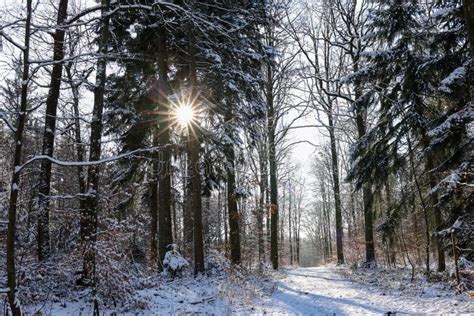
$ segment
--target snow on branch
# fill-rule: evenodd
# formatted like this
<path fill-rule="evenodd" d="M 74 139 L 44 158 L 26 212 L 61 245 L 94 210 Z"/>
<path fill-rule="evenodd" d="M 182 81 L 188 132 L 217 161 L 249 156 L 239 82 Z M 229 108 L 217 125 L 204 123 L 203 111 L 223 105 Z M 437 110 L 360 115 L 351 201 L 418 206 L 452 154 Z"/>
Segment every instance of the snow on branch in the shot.
<path fill-rule="evenodd" d="M 110 162 L 126 158 L 138 153 L 149 152 L 154 152 L 160 149 L 160 147 L 153 147 L 145 149 L 139 149 L 135 150 L 125 153 L 95 161 L 83 161 L 85 162 L 77 161 L 65 161 L 61 160 L 45 155 L 37 155 L 29 159 L 21 165 L 15 167 L 15 173 L 18 173 L 28 165 L 36 161 L 45 159 L 49 160 L 54 164 L 61 166 L 88 166 L 101 164 Z"/>

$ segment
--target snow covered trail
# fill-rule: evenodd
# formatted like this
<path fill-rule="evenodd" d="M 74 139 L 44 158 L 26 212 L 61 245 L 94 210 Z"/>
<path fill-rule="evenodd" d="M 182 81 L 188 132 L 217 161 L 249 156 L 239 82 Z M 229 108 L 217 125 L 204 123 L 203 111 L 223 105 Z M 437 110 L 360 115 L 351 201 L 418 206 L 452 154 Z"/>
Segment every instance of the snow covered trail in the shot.
<path fill-rule="evenodd" d="M 336 267 L 328 266 L 323 267 L 299 268 L 287 270 L 287 278 L 277 281 L 275 291 L 272 296 L 257 308 L 258 313 L 274 314 L 331 315 L 351 315 L 386 314 L 390 312 L 399 314 L 461 314 L 474 314 L 474 306 L 473 301 L 462 295 L 452 295 L 441 297 L 440 293 L 429 293 L 428 297 L 420 296 L 406 296 L 399 292 L 387 293 L 377 287 L 360 283 L 346 278 L 338 272 Z"/>

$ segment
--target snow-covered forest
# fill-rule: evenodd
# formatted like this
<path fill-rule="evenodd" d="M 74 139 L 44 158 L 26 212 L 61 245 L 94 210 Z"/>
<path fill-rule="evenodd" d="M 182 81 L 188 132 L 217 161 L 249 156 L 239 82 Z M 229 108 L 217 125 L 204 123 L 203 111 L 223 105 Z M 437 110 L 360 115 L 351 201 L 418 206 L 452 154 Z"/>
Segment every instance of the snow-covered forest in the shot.
<path fill-rule="evenodd" d="M 474 313 L 474 59 L 474 0 L 34 0 L 0 0 L 0 315 L 159 315 L 197 313 L 216 314 L 312 314 Z"/>

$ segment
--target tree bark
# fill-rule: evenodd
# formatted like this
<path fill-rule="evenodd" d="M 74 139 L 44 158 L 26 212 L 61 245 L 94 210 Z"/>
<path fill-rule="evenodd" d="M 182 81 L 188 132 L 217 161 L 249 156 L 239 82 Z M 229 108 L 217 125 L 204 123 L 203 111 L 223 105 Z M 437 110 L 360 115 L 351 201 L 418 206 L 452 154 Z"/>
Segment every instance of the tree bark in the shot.
<path fill-rule="evenodd" d="M 336 225 L 336 241 L 337 263 L 342 264 L 344 263 L 343 246 L 343 237 L 342 216 L 339 179 L 338 160 L 336 146 L 336 142 L 334 130 L 334 124 L 333 120 L 332 113 L 328 112 L 328 122 L 330 138 L 331 154 L 331 165 L 333 182 L 334 188 L 334 194 Z"/>
<path fill-rule="evenodd" d="M 43 135 L 42 154 L 51 157 L 53 157 L 55 136 L 57 109 L 60 92 L 63 64 L 61 61 L 64 59 L 64 44 L 65 30 L 62 25 L 67 17 L 68 0 L 61 0 L 58 7 L 57 24 L 57 28 L 54 35 L 53 52 L 53 62 L 55 62 L 52 69 L 50 85 L 48 96 L 46 100 L 45 125 Z M 50 191 L 52 162 L 48 158 L 41 161 L 38 197 L 37 247 L 38 259 L 41 261 L 48 258 L 50 254 L 49 217 L 50 210 L 49 207 L 49 197 Z"/>
<path fill-rule="evenodd" d="M 192 202 L 194 231 L 193 235 L 194 239 L 194 274 L 196 275 L 204 271 L 204 249 L 203 234 L 202 211 L 201 179 L 200 170 L 200 147 L 199 126 L 198 123 L 196 127 L 188 126 L 187 130 L 190 157 L 190 161 L 192 172 Z M 190 72 L 191 100 L 196 100 L 197 77 L 196 68 L 195 44 L 193 35 L 191 32 L 189 52 L 190 58 Z M 199 115 L 197 109 L 197 104 L 193 104 L 194 112 L 199 120 Z"/>
<path fill-rule="evenodd" d="M 241 264 L 240 234 L 239 221 L 240 216 L 238 211 L 236 198 L 235 169 L 235 154 L 233 144 L 227 142 L 224 146 L 224 151 L 227 162 L 226 170 L 227 168 L 227 190 L 228 212 L 231 258 L 231 262 L 234 264 Z M 228 106 L 224 116 L 226 128 L 226 132 L 232 140 L 232 128 L 231 126 L 233 118 L 232 107 Z"/>
<path fill-rule="evenodd" d="M 364 183 L 362 189 L 363 201 L 364 224 L 366 259 L 366 264 L 370 266 L 374 265 L 376 261 L 375 256 L 374 236 L 373 229 L 373 217 L 372 206 L 373 194 L 371 186 L 369 183 Z M 367 109 L 363 105 L 356 108 L 356 124 L 359 140 L 366 134 L 367 126 L 366 121 Z M 362 97 L 362 91 L 360 83 L 356 82 L 354 90 L 355 94 L 355 99 L 358 100 Z M 352 53 L 353 66 L 355 72 L 359 70 L 359 56 Z"/>
<path fill-rule="evenodd" d="M 85 161 L 85 156 L 84 145 L 82 140 L 81 131 L 80 121 L 79 100 L 79 88 L 80 84 L 76 84 L 73 80 L 72 67 L 72 63 L 68 63 L 65 68 L 73 97 L 73 99 L 74 125 L 74 134 L 76 149 L 77 161 L 81 162 Z M 86 177 L 84 167 L 79 165 L 77 168 L 78 184 L 80 193 L 85 195 L 86 189 Z M 84 211 L 85 205 L 85 200 L 82 195 L 79 199 L 79 209 L 81 213 Z M 82 223 L 81 222 L 80 229 L 80 239 L 82 243 L 84 240 L 84 235 Z"/>
<path fill-rule="evenodd" d="M 158 51 L 158 67 L 159 79 L 157 101 L 158 99 L 158 121 L 159 125 L 158 144 L 160 147 L 160 166 L 158 172 L 158 208 L 159 244 L 160 268 L 167 250 L 167 247 L 173 243 L 172 228 L 171 203 L 171 152 L 170 141 L 169 118 L 168 89 L 168 63 L 167 32 L 166 28 L 163 24 L 158 31 L 159 44 Z"/>
<path fill-rule="evenodd" d="M 292 211 L 291 213 L 292 205 L 292 192 L 291 181 L 289 184 L 288 192 L 289 198 L 288 196 L 289 201 L 288 210 L 288 218 L 289 224 L 288 222 L 289 227 L 288 232 L 289 230 L 289 237 L 288 235 L 289 240 L 290 256 L 290 265 L 293 265 L 293 253 L 292 234 L 292 216 L 291 218 Z"/>
<path fill-rule="evenodd" d="M 440 207 L 438 205 L 438 194 L 434 191 L 431 195 L 431 205 L 433 212 L 434 236 L 433 240 L 434 242 L 437 254 L 437 271 L 442 272 L 446 270 L 445 255 L 441 239 L 437 233 L 442 227 L 442 215 Z M 428 172 L 429 183 L 430 189 L 434 189 L 437 183 L 436 179 L 432 173 Z M 428 171 L 434 169 L 433 159 L 430 154 L 428 154 L 426 166 Z"/>
<path fill-rule="evenodd" d="M 160 153 L 156 153 L 158 154 L 154 154 L 154 158 L 152 164 L 152 180 L 150 184 L 151 188 L 150 187 L 151 192 L 150 197 L 151 198 L 150 205 L 150 218 L 151 216 L 150 225 L 150 264 L 152 268 L 157 268 L 158 252 L 158 213 L 159 209 L 158 202 L 158 180 L 160 169 Z M 152 143 L 155 148 L 159 146 L 159 142 L 158 138 L 159 128 L 154 127 L 153 129 Z"/>
<path fill-rule="evenodd" d="M 20 171 L 16 169 L 19 168 L 22 160 L 23 134 L 26 120 L 28 103 L 27 97 L 28 95 L 28 86 L 30 65 L 29 62 L 30 40 L 32 13 L 32 0 L 27 0 L 26 5 L 26 11 L 25 30 L 23 56 L 23 62 L 20 103 L 20 107 L 18 117 L 18 124 L 14 135 L 15 145 L 12 167 L 13 165 L 9 204 L 8 213 L 6 266 L 7 270 L 8 302 L 13 316 L 21 316 L 21 308 L 16 293 L 16 278 L 15 255 L 16 218 L 17 214 L 17 204 L 20 181 Z"/>
<path fill-rule="evenodd" d="M 102 0 L 100 31 L 99 40 L 98 57 L 96 72 L 96 85 L 94 91 L 94 96 L 93 117 L 91 123 L 89 162 L 99 161 L 101 157 L 101 140 L 103 125 L 102 119 L 104 104 L 104 97 L 106 77 L 106 71 L 108 46 L 109 26 L 110 17 L 108 13 L 110 6 L 110 0 Z M 87 188 L 84 212 L 81 219 L 84 229 L 83 257 L 84 256 L 81 284 L 95 286 L 95 271 L 96 251 L 95 247 L 96 243 L 99 194 L 99 184 L 100 168 L 97 163 L 88 167 Z"/>
<path fill-rule="evenodd" d="M 186 146 L 186 151 L 184 155 L 185 159 L 185 167 L 183 181 L 183 190 L 185 199 L 183 205 L 183 229 L 184 253 L 190 256 L 192 255 L 193 233 L 194 235 L 193 222 L 192 195 L 192 177 L 193 171 L 190 162 L 191 152 L 190 154 L 189 146 Z"/>
<path fill-rule="evenodd" d="M 271 260 L 273 269 L 278 269 L 279 264 L 278 243 L 278 224 L 279 220 L 278 199 L 277 169 L 276 156 L 276 152 L 275 135 L 273 113 L 269 113 L 270 118 L 269 119 L 269 154 L 270 176 L 270 212 L 271 220 L 270 218 L 271 232 L 271 255 Z"/>
<path fill-rule="evenodd" d="M 260 177 L 259 186 L 260 192 L 257 210 L 257 223 L 258 243 L 259 265 L 259 269 L 262 269 L 262 264 L 265 260 L 265 251 L 263 225 L 263 217 L 265 213 L 265 191 L 264 178 L 265 174 L 264 170 L 265 166 L 263 149 L 259 154 L 259 159 Z"/>

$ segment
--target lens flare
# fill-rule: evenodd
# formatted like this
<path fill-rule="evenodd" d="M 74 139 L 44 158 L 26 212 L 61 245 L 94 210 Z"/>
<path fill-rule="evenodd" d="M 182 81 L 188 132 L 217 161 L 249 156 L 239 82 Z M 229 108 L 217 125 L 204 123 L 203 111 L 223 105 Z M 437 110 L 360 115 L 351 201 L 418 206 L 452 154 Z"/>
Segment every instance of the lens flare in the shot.
<path fill-rule="evenodd" d="M 190 124 L 194 117 L 194 112 L 193 108 L 189 105 L 185 104 L 186 105 L 180 105 L 180 106 L 176 108 L 175 113 L 176 119 L 179 124 L 184 128 Z"/>

